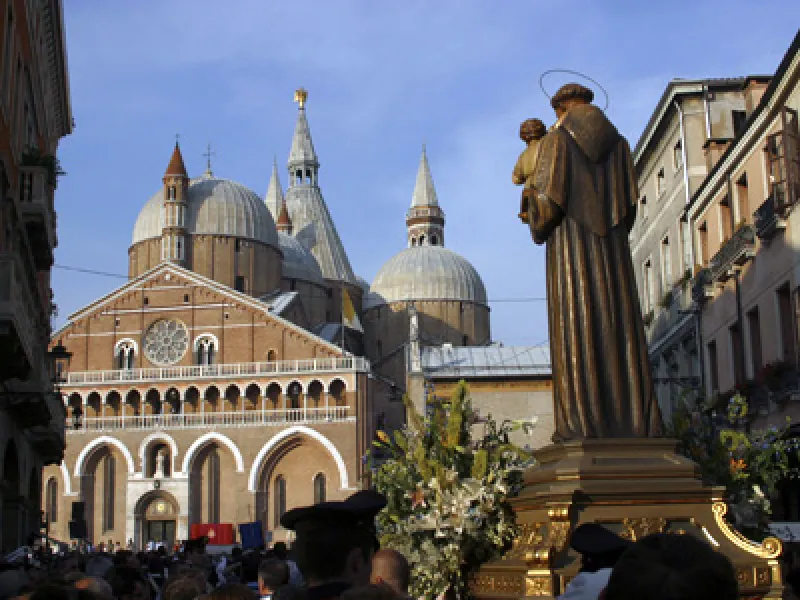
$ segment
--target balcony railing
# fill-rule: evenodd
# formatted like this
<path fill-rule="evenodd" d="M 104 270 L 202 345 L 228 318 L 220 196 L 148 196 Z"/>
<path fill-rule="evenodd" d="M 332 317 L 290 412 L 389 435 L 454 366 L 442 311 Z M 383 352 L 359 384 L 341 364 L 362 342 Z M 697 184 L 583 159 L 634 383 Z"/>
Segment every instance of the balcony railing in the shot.
<path fill-rule="evenodd" d="M 444 218 L 444 213 L 441 209 L 437 207 L 433 208 L 427 207 L 413 207 L 408 210 L 407 215 L 407 219 L 410 219 L 424 217 L 435 217 Z"/>
<path fill-rule="evenodd" d="M 68 373 L 65 387 L 89 384 L 127 382 L 131 383 L 161 381 L 235 378 L 244 376 L 251 377 L 330 372 L 368 372 L 370 368 L 369 361 L 362 357 L 318 358 L 317 359 L 210 365 L 195 365 L 171 367 L 72 372 Z"/>
<path fill-rule="evenodd" d="M 776 204 L 775 194 L 771 194 L 759 208 L 755 211 L 754 216 L 756 231 L 759 238 L 766 240 L 771 238 L 779 231 L 785 229 L 786 225 L 784 212 L 784 208 Z"/>
<path fill-rule="evenodd" d="M 756 230 L 754 226 L 749 224 L 745 224 L 740 226 L 724 244 L 711 260 L 709 265 L 712 279 L 716 281 L 725 281 L 731 277 L 735 266 L 742 266 L 755 256 L 755 248 Z"/>
<path fill-rule="evenodd" d="M 56 217 L 53 202 L 53 190 L 48 184 L 48 171 L 45 167 L 29 166 L 22 166 L 20 170 L 21 183 L 20 198 L 21 214 L 32 241 L 32 245 L 34 252 L 34 258 L 38 266 L 46 268 L 52 264 L 53 250 L 57 244 L 56 229 Z"/>
<path fill-rule="evenodd" d="M 701 304 L 713 295 L 713 281 L 710 269 L 704 268 L 699 270 L 692 281 L 692 298 L 696 303 Z"/>
<path fill-rule="evenodd" d="M 315 423 L 336 423 L 352 421 L 356 419 L 348 406 L 328 406 L 330 407 L 219 412 L 175 414 L 87 417 L 79 420 L 77 425 L 67 421 L 67 434 L 76 434 L 94 432 L 125 430 L 181 429 L 220 427 L 284 426 L 288 424 Z"/>
<path fill-rule="evenodd" d="M 45 363 L 43 338 L 39 334 L 39 316 L 37 309 L 40 305 L 31 292 L 32 282 L 27 280 L 27 274 L 19 257 L 10 253 L 0 254 L 0 332 L 10 324 L 13 330 L 12 335 L 17 336 L 27 361 L 27 365 L 34 373 L 43 374 L 47 372 Z M 8 376 L 15 376 L 26 380 L 30 373 L 9 373 Z"/>

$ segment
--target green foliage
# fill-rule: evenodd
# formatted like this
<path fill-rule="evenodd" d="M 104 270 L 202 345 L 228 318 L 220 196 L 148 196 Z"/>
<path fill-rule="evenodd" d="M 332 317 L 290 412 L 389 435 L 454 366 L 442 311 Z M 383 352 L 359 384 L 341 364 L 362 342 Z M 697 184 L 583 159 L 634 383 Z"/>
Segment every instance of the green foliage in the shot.
<path fill-rule="evenodd" d="M 737 393 L 728 400 L 721 423 L 715 424 L 710 412 L 691 408 L 684 403 L 674 412 L 670 434 L 679 440 L 681 452 L 700 466 L 703 477 L 709 484 L 725 486 L 736 527 L 749 537 L 759 539 L 765 535 L 771 510 L 770 500 L 782 479 L 798 477 L 798 440 L 786 435 L 789 423 L 788 418 L 786 426 L 752 430 L 749 425 L 749 406 L 746 398 Z"/>
<path fill-rule="evenodd" d="M 48 183 L 55 187 L 57 184 L 57 178 L 67 174 L 61 167 L 59 159 L 56 156 L 42 153 L 40 149 L 36 147 L 29 147 L 23 152 L 20 163 L 24 166 L 32 166 L 45 167 L 48 172 Z"/>
<path fill-rule="evenodd" d="M 409 426 L 391 437 L 382 432 L 376 445 L 390 457 L 375 471 L 374 484 L 388 499 L 388 506 L 378 517 L 382 544 L 402 552 L 412 564 L 411 591 L 414 598 L 434 598 L 450 588 L 461 598 L 468 597 L 470 577 L 486 562 L 500 556 L 511 544 L 517 532 L 514 514 L 507 499 L 521 491 L 523 470 L 533 462 L 528 454 L 509 442 L 509 432 L 532 427 L 530 423 L 505 421 L 499 427 L 493 419 L 479 420 L 470 403 L 467 385 L 461 381 L 448 402 L 436 405 L 428 416 L 420 415 L 409 400 L 405 399 Z M 473 431 L 479 428 L 483 422 L 483 436 L 473 438 Z"/>

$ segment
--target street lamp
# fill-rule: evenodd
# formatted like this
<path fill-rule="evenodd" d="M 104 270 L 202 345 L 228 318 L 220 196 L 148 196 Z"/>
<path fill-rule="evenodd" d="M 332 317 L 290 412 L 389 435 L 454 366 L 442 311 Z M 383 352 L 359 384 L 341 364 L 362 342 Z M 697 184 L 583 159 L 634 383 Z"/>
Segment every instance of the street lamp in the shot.
<path fill-rule="evenodd" d="M 55 346 L 47 353 L 49 362 L 50 374 L 50 378 L 56 392 L 60 392 L 61 386 L 66 380 L 65 375 L 68 371 L 69 365 L 73 354 L 67 350 L 60 341 L 56 346 Z"/>

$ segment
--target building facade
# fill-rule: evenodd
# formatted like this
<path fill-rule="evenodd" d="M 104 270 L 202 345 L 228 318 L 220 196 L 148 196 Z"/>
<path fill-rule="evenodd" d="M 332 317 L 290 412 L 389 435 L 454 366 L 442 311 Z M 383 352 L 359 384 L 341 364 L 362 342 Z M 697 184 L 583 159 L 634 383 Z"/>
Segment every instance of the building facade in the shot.
<path fill-rule="evenodd" d="M 676 402 L 699 395 L 702 388 L 702 370 L 699 338 L 700 318 L 691 293 L 691 280 L 697 270 L 692 232 L 686 214 L 686 206 L 717 160 L 721 149 L 738 133 L 758 98 L 753 96 L 766 87 L 767 77 L 726 79 L 674 80 L 666 88 L 634 150 L 639 196 L 636 222 L 630 234 L 633 259 L 643 312 L 656 391 L 663 414 L 668 421 Z"/>
<path fill-rule="evenodd" d="M 58 0 L 29 1 L 9 0 L 0 3 L 0 460 L 2 464 L 2 510 L 0 515 L 1 549 L 8 552 L 25 543 L 31 533 L 39 532 L 41 524 L 41 486 L 43 466 L 60 463 L 64 452 L 64 408 L 54 390 L 47 352 L 51 317 L 54 311 L 50 275 L 57 239 L 54 197 L 59 170 L 56 154 L 59 141 L 72 130 L 62 5 Z"/>
<path fill-rule="evenodd" d="M 706 377 L 705 392 L 709 398 L 723 400 L 737 388 L 745 391 L 751 402 L 757 426 L 785 423 L 787 416 L 796 422 L 800 409 L 794 402 L 800 398 L 800 382 L 797 377 L 798 315 L 800 292 L 800 221 L 795 207 L 800 199 L 800 135 L 797 130 L 800 107 L 800 33 L 767 86 L 748 86 L 747 118 L 735 139 L 725 145 L 715 165 L 693 196 L 686 213 L 693 229 L 695 252 L 700 268 L 694 280 L 695 298 L 702 310 L 702 345 Z"/>

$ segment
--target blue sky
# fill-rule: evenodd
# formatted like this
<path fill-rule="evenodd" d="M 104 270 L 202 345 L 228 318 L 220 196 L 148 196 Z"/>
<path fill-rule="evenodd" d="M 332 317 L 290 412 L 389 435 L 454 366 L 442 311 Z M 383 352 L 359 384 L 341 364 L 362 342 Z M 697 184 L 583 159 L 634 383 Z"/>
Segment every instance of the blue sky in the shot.
<path fill-rule="evenodd" d="M 307 111 L 320 165 L 321 187 L 355 271 L 370 281 L 384 262 L 405 246 L 404 214 L 410 202 L 422 143 L 426 144 L 439 199 L 447 215 L 446 245 L 469 259 L 483 276 L 491 303 L 493 337 L 510 345 L 531 345 L 547 339 L 546 306 L 543 301 L 505 302 L 501 300 L 544 297 L 544 249 L 533 246 L 527 231 L 516 219 L 520 190 L 511 184 L 510 173 L 522 145 L 517 136 L 518 122 L 529 117 L 555 120 L 537 82 L 542 71 L 558 67 L 583 71 L 601 82 L 610 94 L 609 115 L 633 146 L 668 81 L 676 77 L 721 77 L 774 71 L 796 32 L 800 14 L 797 1 L 613 1 L 454 0 L 402 1 L 308 0 L 304 2 L 191 0 L 139 0 L 132 2 L 68 0 L 64 3 L 75 132 L 61 144 L 60 159 L 67 173 L 57 189 L 59 241 L 56 264 L 126 275 L 132 228 L 140 208 L 158 189 L 178 132 L 190 176 L 202 173 L 207 142 L 215 148 L 214 172 L 265 194 L 274 155 L 283 169 L 287 159 L 296 115 L 292 92 L 301 85 L 309 91 Z M 53 278 L 60 323 L 71 313 L 121 284 L 125 280 L 56 269 Z M 565 81 L 555 76 L 547 82 L 554 88 Z"/>

